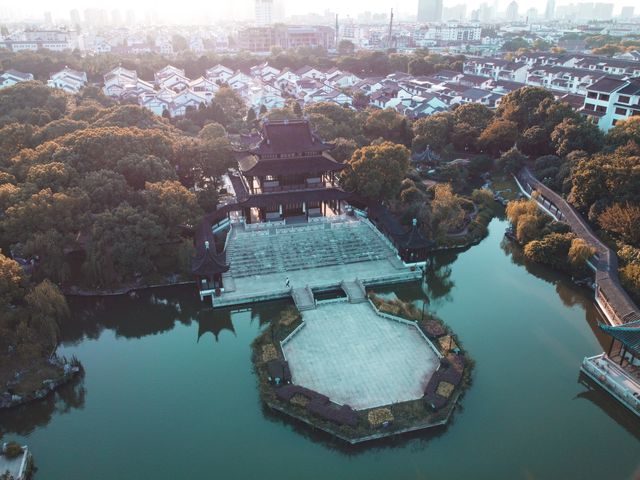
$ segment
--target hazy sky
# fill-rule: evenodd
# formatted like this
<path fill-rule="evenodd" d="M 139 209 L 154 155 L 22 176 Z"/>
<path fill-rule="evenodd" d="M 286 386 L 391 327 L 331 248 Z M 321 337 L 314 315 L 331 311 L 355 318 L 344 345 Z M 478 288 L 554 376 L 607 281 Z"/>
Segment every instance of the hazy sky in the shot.
<path fill-rule="evenodd" d="M 70 9 L 83 10 L 90 7 L 104 8 L 110 11 L 114 9 L 125 10 L 134 9 L 141 19 L 144 12 L 153 9 L 169 19 L 183 17 L 189 10 L 193 13 L 207 11 L 212 19 L 233 18 L 243 19 L 252 14 L 253 0 L 210 0 L 206 2 L 187 2 L 183 3 L 167 0 L 109 0 L 108 2 L 96 0 L 58 0 L 54 2 L 50 0 L 29 0 L 22 5 L 18 2 L 4 3 L 0 8 L 0 15 L 14 14 L 27 15 L 33 18 L 42 18 L 44 11 L 51 11 L 55 18 L 68 18 Z M 326 8 L 343 16 L 354 15 L 362 11 L 387 12 L 393 7 L 396 12 L 415 14 L 419 0 L 330 0 L 314 1 L 284 0 L 286 16 L 311 12 L 322 13 Z M 491 6 L 494 0 L 444 0 L 445 7 L 465 3 L 469 12 L 485 1 Z M 546 0 L 516 0 L 522 15 L 529 7 L 534 7 L 541 11 L 545 8 Z M 637 4 L 636 10 L 640 10 L 637 0 L 595 0 L 615 4 L 614 15 L 618 14 L 621 6 Z M 578 3 L 586 0 L 556 0 L 556 5 Z M 510 0 L 499 0 L 498 4 L 501 11 L 505 9 Z"/>

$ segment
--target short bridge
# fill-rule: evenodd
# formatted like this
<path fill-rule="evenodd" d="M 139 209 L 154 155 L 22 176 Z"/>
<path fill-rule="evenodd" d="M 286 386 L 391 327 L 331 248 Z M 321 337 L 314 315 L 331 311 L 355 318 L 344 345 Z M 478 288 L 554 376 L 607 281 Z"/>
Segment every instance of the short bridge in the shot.
<path fill-rule="evenodd" d="M 357 279 L 349 282 L 345 281 L 341 282 L 341 287 L 346 294 L 350 303 L 360 303 L 366 301 L 366 291 L 363 283 Z"/>
<path fill-rule="evenodd" d="M 298 310 L 301 311 L 311 310 L 316 308 L 315 298 L 311 289 L 309 286 L 304 286 L 306 287 L 292 289 L 291 292 L 294 302 Z"/>

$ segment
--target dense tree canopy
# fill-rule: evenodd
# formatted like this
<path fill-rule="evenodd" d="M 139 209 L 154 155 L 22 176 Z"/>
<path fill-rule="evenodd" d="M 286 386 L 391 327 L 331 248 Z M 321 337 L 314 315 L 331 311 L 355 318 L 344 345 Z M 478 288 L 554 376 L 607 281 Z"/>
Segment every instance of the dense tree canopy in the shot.
<path fill-rule="evenodd" d="M 361 148 L 355 151 L 342 175 L 342 184 L 345 189 L 355 192 L 365 197 L 383 200 L 393 198 L 398 195 L 402 183 L 409 167 L 409 150 L 402 145 L 389 142 Z"/>

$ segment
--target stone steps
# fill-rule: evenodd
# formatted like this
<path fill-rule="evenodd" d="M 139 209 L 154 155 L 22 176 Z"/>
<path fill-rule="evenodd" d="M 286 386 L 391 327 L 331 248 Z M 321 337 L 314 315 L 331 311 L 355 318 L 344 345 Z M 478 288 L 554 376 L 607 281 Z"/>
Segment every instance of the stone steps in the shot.
<path fill-rule="evenodd" d="M 368 226 L 360 222 L 352 221 L 343 223 L 321 224 L 286 227 L 279 227 L 268 234 L 264 231 L 246 232 L 238 233 L 228 247 L 227 256 L 234 277 L 239 277 L 306 269 L 375 260 L 382 260 L 390 257 L 390 250 L 371 230 Z"/>

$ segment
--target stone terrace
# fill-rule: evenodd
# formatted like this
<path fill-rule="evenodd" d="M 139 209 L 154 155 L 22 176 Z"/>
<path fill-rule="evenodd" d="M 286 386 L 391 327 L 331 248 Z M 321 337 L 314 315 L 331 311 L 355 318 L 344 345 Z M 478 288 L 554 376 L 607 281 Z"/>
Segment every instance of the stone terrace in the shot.
<path fill-rule="evenodd" d="M 220 297 L 214 299 L 214 306 L 226 306 L 289 297 L 291 289 L 309 287 L 316 290 L 339 288 L 342 282 L 359 279 L 366 285 L 407 281 L 420 278 L 420 270 L 411 271 L 399 260 L 395 251 L 368 221 L 345 216 L 308 223 L 289 225 L 234 226 L 230 234 L 226 252 L 230 270 L 224 277 L 225 290 Z M 287 277 L 290 281 L 290 288 L 285 285 Z"/>
<path fill-rule="evenodd" d="M 303 312 L 304 326 L 283 344 L 283 351 L 290 366 L 293 383 L 314 390 L 327 396 L 335 403 L 348 405 L 357 410 L 422 398 L 426 386 L 439 364 L 439 358 L 415 325 L 408 325 L 378 316 L 368 302 L 356 304 L 341 302 L 319 304 L 317 309 Z"/>

